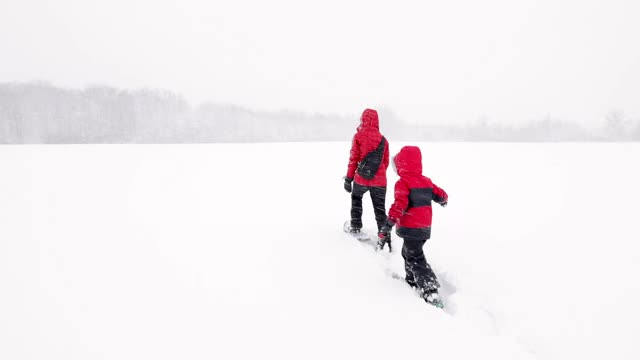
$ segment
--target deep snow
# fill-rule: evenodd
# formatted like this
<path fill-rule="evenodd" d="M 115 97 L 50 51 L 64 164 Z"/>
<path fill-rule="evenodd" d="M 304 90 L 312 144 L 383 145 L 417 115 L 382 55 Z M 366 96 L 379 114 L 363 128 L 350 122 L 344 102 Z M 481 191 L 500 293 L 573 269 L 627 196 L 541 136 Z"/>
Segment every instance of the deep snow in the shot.
<path fill-rule="evenodd" d="M 640 237 L 635 208 L 640 201 L 638 161 L 640 146 L 631 144 L 422 144 L 425 173 L 451 195 L 448 208 L 434 207 L 433 237 L 425 247 L 427 257 L 447 286 L 446 313 L 423 303 L 403 283 L 388 276 L 389 270 L 402 273 L 401 240 L 394 236 L 395 253 L 390 257 L 377 255 L 341 232 L 349 211 L 349 196 L 342 188 L 349 143 L 212 145 L 0 146 L 0 359 L 73 359 L 348 358 L 387 359 L 392 358 L 495 359 L 640 358 L 640 352 L 634 342 L 640 333 L 638 241 Z M 373 216 L 369 199 L 365 200 L 365 225 L 373 231 Z M 402 145 L 391 141 L 393 155 Z M 397 179 L 389 168 L 390 185 Z M 392 202 L 389 188 L 387 206 Z"/>

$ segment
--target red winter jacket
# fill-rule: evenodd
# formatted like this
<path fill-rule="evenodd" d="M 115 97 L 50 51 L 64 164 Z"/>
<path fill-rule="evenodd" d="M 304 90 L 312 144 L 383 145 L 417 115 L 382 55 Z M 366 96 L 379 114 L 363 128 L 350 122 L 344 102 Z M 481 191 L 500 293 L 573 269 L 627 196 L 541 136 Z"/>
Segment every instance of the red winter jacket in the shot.
<path fill-rule="evenodd" d="M 369 180 L 362 178 L 356 171 L 359 162 L 370 152 L 376 149 L 381 142 L 382 136 L 379 130 L 379 123 L 377 111 L 370 109 L 365 109 L 360 120 L 360 125 L 357 129 L 357 133 L 353 137 L 348 167 L 347 178 L 353 179 L 357 183 L 366 186 L 372 186 L 383 187 L 387 185 L 386 173 L 389 163 L 389 145 L 386 141 L 382 162 L 378 171 L 373 179 Z"/>
<path fill-rule="evenodd" d="M 398 225 L 398 233 L 401 234 L 404 227 L 405 233 L 417 233 L 409 229 L 420 229 L 425 231 L 422 233 L 430 233 L 430 229 L 432 222 L 432 212 L 431 201 L 441 204 L 445 204 L 448 200 L 448 196 L 446 192 L 434 184 L 429 178 L 422 175 L 422 162 L 420 148 L 413 146 L 405 146 L 401 150 L 393 159 L 396 170 L 400 178 L 396 183 L 394 193 L 395 200 L 389 211 L 389 219 Z"/>

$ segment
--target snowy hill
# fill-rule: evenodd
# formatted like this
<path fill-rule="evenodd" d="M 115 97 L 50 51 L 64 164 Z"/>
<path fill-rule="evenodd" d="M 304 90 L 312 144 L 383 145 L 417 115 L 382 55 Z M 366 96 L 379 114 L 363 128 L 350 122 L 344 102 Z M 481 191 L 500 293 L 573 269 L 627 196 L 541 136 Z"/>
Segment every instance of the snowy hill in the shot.
<path fill-rule="evenodd" d="M 425 247 L 426 255 L 446 286 L 446 312 L 427 305 L 387 272 L 402 272 L 401 240 L 394 236 L 395 252 L 389 257 L 376 254 L 342 233 L 342 224 L 348 217 L 350 199 L 341 187 L 350 145 L 346 143 L 297 144 L 113 146 L 2 146 L 0 150 L 0 359 L 225 359 L 256 358 L 293 359 L 389 358 L 496 359 L 640 358 L 640 351 L 634 342 L 640 332 L 638 240 L 636 205 L 640 202 L 637 144 L 421 144 L 425 173 L 450 194 L 448 208 L 434 207 L 433 235 Z M 369 199 L 365 198 L 365 226 L 373 230 L 373 216 Z M 391 143 L 391 153 L 396 154 L 402 144 Z M 391 184 L 397 178 L 389 171 Z"/>

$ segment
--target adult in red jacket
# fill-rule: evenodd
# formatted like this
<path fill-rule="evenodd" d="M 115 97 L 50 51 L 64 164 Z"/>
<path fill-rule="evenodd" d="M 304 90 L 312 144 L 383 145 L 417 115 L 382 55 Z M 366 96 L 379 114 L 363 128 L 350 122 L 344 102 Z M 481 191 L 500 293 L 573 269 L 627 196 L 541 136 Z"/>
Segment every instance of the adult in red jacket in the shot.
<path fill-rule="evenodd" d="M 362 204 L 363 197 L 366 192 L 370 191 L 376 221 L 377 223 L 379 232 L 386 220 L 386 209 L 385 205 L 387 178 L 386 180 L 386 172 L 389 162 L 389 145 L 385 138 L 382 160 L 380 166 L 372 179 L 366 179 L 356 172 L 358 165 L 364 158 L 368 154 L 377 149 L 383 139 L 383 137 L 379 130 L 379 122 L 377 110 L 365 109 L 360 119 L 360 124 L 353 138 L 349 161 L 347 174 L 345 178 L 344 186 L 346 191 L 351 193 L 352 204 L 351 211 L 351 232 L 358 233 L 362 227 L 362 215 L 363 211 Z"/>
<path fill-rule="evenodd" d="M 434 184 L 431 179 L 422 175 L 422 159 L 420 149 L 414 146 L 405 146 L 393 159 L 395 168 L 400 178 L 395 185 L 394 194 L 395 200 L 390 209 L 388 219 L 380 231 L 378 247 L 382 248 L 386 242 L 390 245 L 389 232 L 394 225 L 398 225 L 396 232 L 404 240 L 402 254 L 405 261 L 406 279 L 408 284 L 420 290 L 426 300 L 441 306 L 437 291 L 439 284 L 435 274 L 426 260 L 423 250 L 423 246 L 431 234 L 432 216 L 432 201 L 446 207 L 448 200 L 448 196 L 446 192 Z"/>

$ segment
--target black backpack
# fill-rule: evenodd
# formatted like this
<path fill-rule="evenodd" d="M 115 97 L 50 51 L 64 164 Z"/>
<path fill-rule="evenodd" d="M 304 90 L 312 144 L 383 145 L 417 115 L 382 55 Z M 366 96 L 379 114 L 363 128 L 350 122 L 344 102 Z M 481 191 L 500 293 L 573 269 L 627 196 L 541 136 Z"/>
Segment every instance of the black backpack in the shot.
<path fill-rule="evenodd" d="M 383 159 L 384 151 L 386 140 L 383 135 L 380 143 L 376 149 L 368 153 L 359 163 L 357 169 L 357 173 L 362 177 L 367 180 L 373 179 L 378 171 Z"/>

